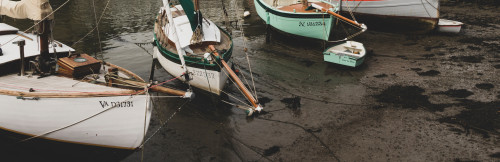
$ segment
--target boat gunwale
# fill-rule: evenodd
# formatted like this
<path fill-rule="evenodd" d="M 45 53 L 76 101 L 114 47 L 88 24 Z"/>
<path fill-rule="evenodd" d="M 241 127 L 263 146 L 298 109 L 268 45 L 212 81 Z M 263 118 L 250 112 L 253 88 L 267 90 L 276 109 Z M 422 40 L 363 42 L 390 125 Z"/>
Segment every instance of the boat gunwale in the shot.
<path fill-rule="evenodd" d="M 265 2 L 261 2 L 261 0 L 254 0 L 258 2 L 259 6 L 261 6 L 265 11 L 273 14 L 278 16 L 292 18 L 329 18 L 332 16 L 329 14 L 324 12 L 310 13 L 305 13 L 295 12 L 297 13 L 280 10 L 276 8 L 271 7 L 267 4 Z"/>
<path fill-rule="evenodd" d="M 116 88 L 118 87 L 112 87 L 122 90 L 112 91 L 89 92 L 59 92 L 61 91 L 55 92 L 28 92 L 13 90 L 0 89 L 0 95 L 14 96 L 23 97 L 28 97 L 49 98 L 81 98 L 100 97 L 123 96 L 132 95 L 136 94 L 137 95 L 143 95 L 146 91 L 126 89 Z M 144 80 L 140 77 L 134 73 L 133 73 L 128 70 L 116 65 L 106 62 L 105 61 L 105 65 L 116 68 L 120 71 L 140 81 L 144 82 Z M 108 87 L 110 86 L 105 86 Z"/>

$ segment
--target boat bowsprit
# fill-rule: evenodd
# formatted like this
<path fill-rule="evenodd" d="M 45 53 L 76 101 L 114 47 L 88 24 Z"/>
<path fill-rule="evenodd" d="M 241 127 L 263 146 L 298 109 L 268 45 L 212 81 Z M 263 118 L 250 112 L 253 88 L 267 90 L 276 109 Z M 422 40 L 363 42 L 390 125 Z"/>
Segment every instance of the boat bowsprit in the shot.
<path fill-rule="evenodd" d="M 364 60 L 366 53 L 366 51 L 362 43 L 357 42 L 353 41 L 344 41 L 327 49 L 323 52 L 324 56 L 324 61 L 338 64 L 352 67 L 356 67 L 362 64 Z"/>

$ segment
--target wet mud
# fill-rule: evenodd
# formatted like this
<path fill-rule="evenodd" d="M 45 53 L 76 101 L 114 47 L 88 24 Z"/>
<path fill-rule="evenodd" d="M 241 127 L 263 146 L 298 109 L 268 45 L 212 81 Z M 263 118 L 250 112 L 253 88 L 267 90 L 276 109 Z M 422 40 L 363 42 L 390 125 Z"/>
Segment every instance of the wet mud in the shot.
<path fill-rule="evenodd" d="M 494 85 L 490 83 L 479 83 L 481 84 L 476 84 L 475 87 L 481 89 L 485 90 L 489 90 L 495 87 L 494 86 Z"/>
<path fill-rule="evenodd" d="M 430 71 L 421 72 L 417 72 L 418 75 L 423 76 L 436 76 L 442 73 L 438 72 L 440 71 L 434 70 L 428 70 Z"/>
<path fill-rule="evenodd" d="M 465 107 L 467 109 L 462 111 L 458 114 L 453 116 L 438 119 L 438 121 L 443 122 L 460 125 L 465 129 L 466 134 L 469 134 L 471 130 L 473 130 L 481 134 L 485 138 L 489 138 L 493 135 L 500 135 L 500 107 L 497 105 L 500 105 L 500 101 L 486 103 L 474 101 L 463 99 L 460 105 Z"/>
<path fill-rule="evenodd" d="M 450 89 L 444 92 L 437 92 L 433 94 L 442 94 L 446 95 L 450 97 L 461 98 L 465 98 L 470 96 L 474 94 L 474 93 L 469 91 L 465 89 Z"/>

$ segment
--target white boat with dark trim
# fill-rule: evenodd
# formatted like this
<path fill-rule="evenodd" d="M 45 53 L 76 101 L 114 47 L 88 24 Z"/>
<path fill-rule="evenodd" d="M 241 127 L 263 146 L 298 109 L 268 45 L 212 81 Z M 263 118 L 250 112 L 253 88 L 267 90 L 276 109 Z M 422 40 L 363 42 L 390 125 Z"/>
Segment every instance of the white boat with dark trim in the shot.
<path fill-rule="evenodd" d="M 344 15 L 348 15 L 351 11 L 358 21 L 365 23 L 372 29 L 387 30 L 415 31 L 424 32 L 430 31 L 436 28 L 439 20 L 439 0 L 329 0 L 330 2 L 341 5 L 340 10 Z"/>
<path fill-rule="evenodd" d="M 2 0 L 3 5 L 0 11 L 2 15 L 22 19 L 26 18 L 34 20 L 38 26 L 37 35 L 30 34 L 20 31 L 16 28 L 6 24 L 0 24 L 0 41 L 1 45 L 0 64 L 0 132 L 8 132 L 21 142 L 37 138 L 62 142 L 111 148 L 126 149 L 135 149 L 141 145 L 148 127 L 151 115 L 153 109 L 148 91 L 146 91 L 147 85 L 139 76 L 127 70 L 112 64 L 97 60 L 85 54 L 71 54 L 75 50 L 57 41 L 49 41 L 52 31 L 50 26 L 53 19 L 53 12 L 48 0 L 33 0 L 11 1 Z"/>
<path fill-rule="evenodd" d="M 184 76 L 180 78 L 190 85 L 211 93 L 218 95 L 222 93 L 227 80 L 230 78 L 232 82 L 236 84 L 239 90 L 243 93 L 250 104 L 244 107 L 236 106 L 245 110 L 248 115 L 252 115 L 255 111 L 260 112 L 262 108 L 258 101 L 233 71 L 231 65 L 230 61 L 233 49 L 233 42 L 230 34 L 216 25 L 211 21 L 203 17 L 199 7 L 199 2 L 196 0 L 194 2 L 190 0 L 179 0 L 180 5 L 173 5 L 167 0 L 163 0 L 163 6 L 160 10 L 155 23 L 154 32 L 154 53 L 153 57 L 158 59 L 159 62 L 167 72 L 176 77 Z"/>

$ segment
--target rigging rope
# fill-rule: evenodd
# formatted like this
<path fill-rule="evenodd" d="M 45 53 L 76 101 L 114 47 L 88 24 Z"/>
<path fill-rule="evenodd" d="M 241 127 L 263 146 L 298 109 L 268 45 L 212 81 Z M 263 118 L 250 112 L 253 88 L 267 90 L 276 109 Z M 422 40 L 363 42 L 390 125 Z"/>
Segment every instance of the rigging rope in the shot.
<path fill-rule="evenodd" d="M 24 33 L 28 33 L 26 32 L 32 29 L 36 26 L 37 26 L 42 22 L 59 10 L 61 8 L 67 4 L 67 3 L 71 1 L 72 0 L 68 0 L 65 2 L 60 6 L 54 10 L 49 14 L 39 21 L 29 28 L 24 31 Z M 0 48 L 16 39 L 17 38 L 21 36 L 19 35 L 16 36 L 10 40 L 4 43 L 2 43 L 0 44 Z"/>
<path fill-rule="evenodd" d="M 95 0 L 92 0 L 93 9 L 94 13 L 94 15 L 96 26 L 98 39 L 99 47 L 101 55 L 101 59 L 104 60 L 104 57 L 102 55 L 102 46 L 100 36 L 99 28 L 98 25 L 99 27 L 97 16 L 95 4 Z M 105 12 L 101 13 L 104 14 L 104 13 Z"/>
<path fill-rule="evenodd" d="M 97 27 L 95 27 L 91 30 L 84 36 L 77 41 L 72 44 L 71 47 L 75 47 L 73 46 L 76 45 L 78 43 L 79 43 L 85 38 L 93 32 L 97 28 L 101 21 L 103 16 L 109 5 L 110 0 L 108 0 L 99 19 L 99 21 L 97 21 L 96 26 Z"/>

